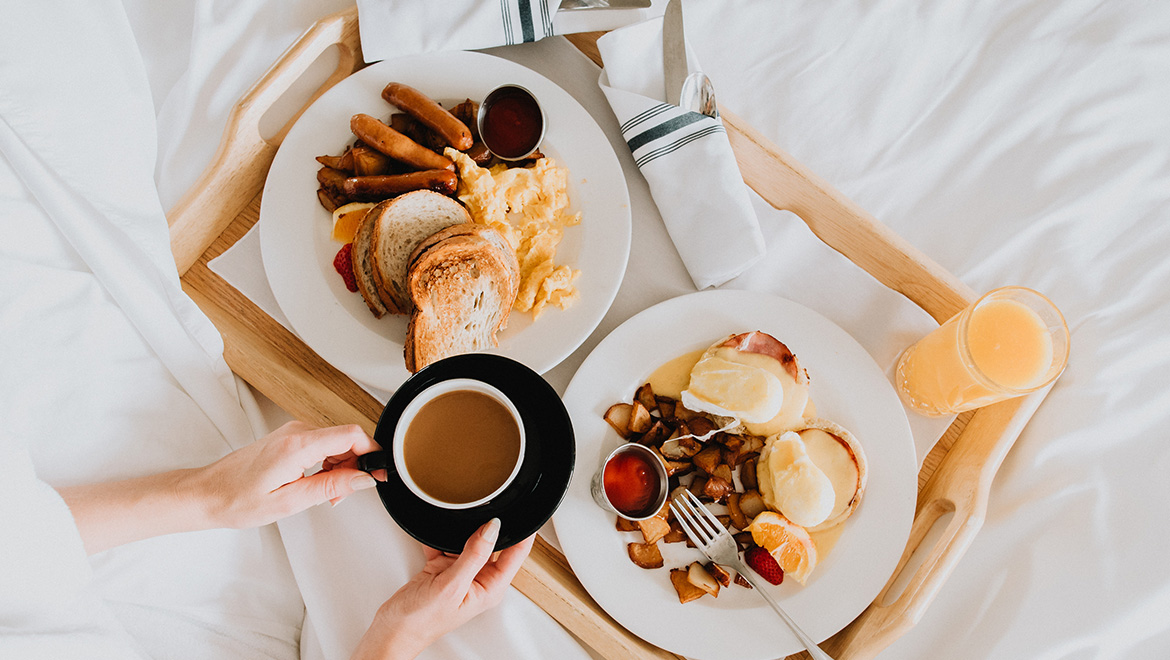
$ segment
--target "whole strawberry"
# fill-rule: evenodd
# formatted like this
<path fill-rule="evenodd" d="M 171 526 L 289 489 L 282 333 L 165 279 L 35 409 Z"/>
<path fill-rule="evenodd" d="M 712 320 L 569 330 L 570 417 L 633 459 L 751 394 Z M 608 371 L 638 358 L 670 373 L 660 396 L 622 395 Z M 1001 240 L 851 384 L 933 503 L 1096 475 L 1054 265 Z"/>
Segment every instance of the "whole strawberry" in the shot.
<path fill-rule="evenodd" d="M 759 546 L 752 546 L 745 551 L 744 558 L 746 564 L 771 584 L 778 585 L 782 583 L 784 574 L 778 563 L 767 550 Z"/>
<path fill-rule="evenodd" d="M 358 292 L 356 280 L 353 272 L 352 259 L 352 243 L 346 243 L 339 251 L 336 255 L 333 261 L 333 266 L 341 276 L 345 282 L 347 289 L 352 292 Z"/>

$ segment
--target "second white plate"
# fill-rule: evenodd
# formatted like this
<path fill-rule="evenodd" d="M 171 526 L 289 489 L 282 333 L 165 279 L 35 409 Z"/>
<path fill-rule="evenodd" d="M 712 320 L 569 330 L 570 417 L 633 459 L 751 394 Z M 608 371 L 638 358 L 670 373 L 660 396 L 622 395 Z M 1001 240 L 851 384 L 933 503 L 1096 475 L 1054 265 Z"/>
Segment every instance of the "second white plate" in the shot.
<path fill-rule="evenodd" d="M 443 103 L 480 98 L 499 84 L 516 83 L 529 89 L 540 99 L 549 122 L 542 150 L 569 170 L 571 211 L 581 211 L 581 224 L 567 229 L 556 260 L 582 272 L 575 283 L 581 297 L 565 311 L 550 307 L 535 324 L 528 313 L 513 313 L 496 351 L 542 373 L 556 365 L 583 342 L 608 310 L 621 283 L 629 254 L 631 221 L 628 194 L 622 169 L 605 135 L 585 109 L 564 90 L 534 71 L 500 58 L 473 52 L 446 52 L 420 55 L 375 63 L 340 82 L 308 107 L 289 132 L 274 159 L 264 190 L 260 215 L 260 237 L 265 271 L 277 301 L 296 332 L 313 350 L 345 373 L 367 384 L 392 392 L 408 377 L 402 354 L 407 318 L 400 316 L 374 319 L 358 294 L 347 291 L 331 263 L 341 245 L 330 239 L 331 217 L 316 200 L 317 155 L 338 154 L 354 139 L 348 127 L 351 116 L 360 111 L 383 119 L 394 109 L 379 96 L 386 83 L 397 81 L 411 85 Z"/>
<path fill-rule="evenodd" d="M 563 398 L 573 420 L 577 444 L 577 466 L 566 499 L 554 517 L 556 533 L 571 567 L 593 598 L 616 620 L 641 638 L 675 653 L 704 660 L 772 659 L 804 649 L 757 593 L 733 585 L 720 591 L 718 599 L 706 597 L 681 606 L 666 571 L 702 558 L 699 553 L 676 544 L 659 544 L 668 563 L 664 569 L 642 570 L 628 559 L 626 544 L 641 537 L 614 530 L 614 516 L 597 507 L 590 494 L 590 480 L 606 454 L 623 442 L 602 418 L 609 404 L 632 400 L 635 389 L 661 364 L 684 353 L 705 348 L 725 335 L 758 329 L 786 343 L 810 374 L 811 394 L 819 415 L 849 428 L 862 444 L 868 458 L 869 478 L 866 496 L 827 558 L 818 564 L 806 587 L 789 580 L 772 590 L 785 609 L 813 639 L 824 640 L 848 624 L 870 604 L 892 574 L 907 542 L 916 502 L 917 467 L 910 427 L 896 393 L 871 356 L 847 333 L 818 313 L 789 300 L 743 291 L 705 291 L 668 300 L 629 319 L 599 344 L 576 373 Z"/>

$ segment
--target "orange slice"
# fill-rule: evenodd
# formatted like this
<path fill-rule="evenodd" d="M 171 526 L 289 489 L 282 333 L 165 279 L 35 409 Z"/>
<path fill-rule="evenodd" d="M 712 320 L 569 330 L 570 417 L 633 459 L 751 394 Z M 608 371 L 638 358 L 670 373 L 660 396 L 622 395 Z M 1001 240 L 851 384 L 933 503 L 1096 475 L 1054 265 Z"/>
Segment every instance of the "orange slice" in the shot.
<path fill-rule="evenodd" d="M 332 239 L 344 244 L 353 242 L 357 231 L 368 210 L 376 205 L 372 203 L 350 203 L 337 208 L 333 213 Z"/>
<path fill-rule="evenodd" d="M 817 563 L 817 554 L 815 546 L 807 531 L 802 527 L 793 523 L 781 515 L 771 511 L 766 511 L 759 514 L 748 527 L 754 542 L 763 547 L 775 558 L 785 574 L 803 585 Z"/>

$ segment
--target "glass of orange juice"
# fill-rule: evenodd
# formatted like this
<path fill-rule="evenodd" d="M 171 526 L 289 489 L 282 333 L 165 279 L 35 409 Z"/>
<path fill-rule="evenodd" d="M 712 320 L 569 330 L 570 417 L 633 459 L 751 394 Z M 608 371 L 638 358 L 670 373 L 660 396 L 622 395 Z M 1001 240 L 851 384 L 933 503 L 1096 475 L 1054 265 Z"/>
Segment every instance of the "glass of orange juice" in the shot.
<path fill-rule="evenodd" d="M 895 373 L 896 386 L 904 403 L 917 412 L 930 416 L 939 416 L 965 411 L 1031 392 L 1048 385 L 1061 373 L 1067 361 L 1070 341 L 1067 325 L 1060 311 L 1042 294 L 1024 287 L 1003 287 L 989 292 L 906 350 L 900 358 Z"/>

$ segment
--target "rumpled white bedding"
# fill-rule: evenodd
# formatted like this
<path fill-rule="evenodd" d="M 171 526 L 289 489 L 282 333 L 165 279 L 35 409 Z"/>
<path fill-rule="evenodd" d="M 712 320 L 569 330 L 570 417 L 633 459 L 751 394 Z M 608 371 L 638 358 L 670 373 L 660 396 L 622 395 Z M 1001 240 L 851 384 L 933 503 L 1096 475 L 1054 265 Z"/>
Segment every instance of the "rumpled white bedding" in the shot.
<path fill-rule="evenodd" d="M 1074 335 L 1070 366 L 1009 455 L 994 484 L 984 528 L 923 619 L 880 658 L 1164 658 L 1170 656 L 1170 534 L 1162 524 L 1170 470 L 1170 332 L 1170 6 L 1163 3 L 1029 0 L 936 3 L 887 2 L 685 2 L 690 44 L 712 78 L 722 102 L 977 290 L 1018 283 L 1045 291 L 1064 310 Z M 0 439 L 27 447 L 39 478 L 54 485 L 207 462 L 227 449 L 226 431 L 195 403 L 194 381 L 234 394 L 213 362 L 193 370 L 167 363 L 150 338 L 173 336 L 135 317 L 137 284 L 104 274 L 88 259 L 135 253 L 113 230 L 96 232 L 93 245 L 45 219 L 78 197 L 91 204 L 86 216 L 123 217 L 146 258 L 135 272 L 155 272 L 163 291 L 165 235 L 156 211 L 170 207 L 210 161 L 232 103 L 311 22 L 345 2 L 170 2 L 126 2 L 130 35 L 112 2 L 67 5 L 52 24 L 84 36 L 114 26 L 120 47 L 31 29 L 37 40 L 12 42 L 31 26 L 17 14 L 47 15 L 56 8 L 1 6 L 0 81 L 24 70 L 76 85 L 80 69 L 129 81 L 124 95 L 136 121 L 118 127 L 127 143 L 97 164 L 86 134 L 50 160 L 43 149 L 55 136 L 41 130 L 33 153 L 62 175 L 66 196 L 34 200 L 19 180 L 33 170 L 13 165 L 7 141 L 0 176 Z M 91 582 L 75 556 L 62 572 L 108 609 L 84 608 L 100 630 L 114 617 L 129 638 L 111 628 L 107 643 L 155 657 L 232 657 L 293 657 L 302 606 L 274 529 L 180 535 L 131 545 L 90 560 Z M 875 337 L 902 308 L 896 298 L 822 244 L 789 214 L 758 207 L 769 256 L 728 286 L 776 293 L 814 308 L 851 332 L 883 364 L 914 337 Z M 603 333 L 654 301 L 692 289 L 675 253 L 633 250 L 625 286 L 596 334 L 549 377 L 560 387 Z M 84 121 L 99 110 L 66 95 L 23 98 L 3 88 L 0 117 L 41 113 Z M 155 105 L 158 200 L 141 197 L 155 129 L 133 101 L 148 86 Z M 195 345 L 210 346 L 202 324 L 178 298 L 168 298 Z M 662 227 L 634 218 L 634 244 L 665 245 Z M 0 598 L 0 657 L 14 639 L 11 600 Z M 4 551 L 18 548 L 6 527 L 0 539 L 0 576 L 19 569 Z M 13 451 L 5 451 L 0 479 L 27 477 Z M 26 524 L 20 533 L 32 535 L 69 534 Z M 509 619 L 509 634 L 522 636 L 527 620 Z M 41 503 L 47 526 L 54 508 L 50 497 Z"/>
<path fill-rule="evenodd" d="M 294 658 L 304 610 L 275 528 L 173 535 L 122 547 L 85 560 L 78 536 L 60 502 L 42 484 L 69 485 L 204 464 L 253 439 L 255 433 L 234 377 L 218 355 L 223 349 L 216 330 L 180 290 L 152 174 L 156 146 L 148 84 L 126 19 L 119 4 L 79 3 L 5 8 L 0 33 L 0 217 L 4 240 L 0 244 L 0 379 L 0 479 L 7 488 L 0 558 L 4 600 L 0 616 L 0 656 L 19 658 L 110 657 L 240 657 Z"/>

